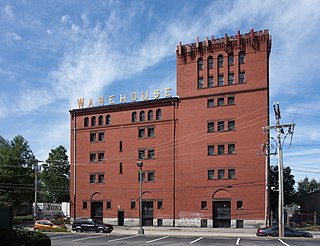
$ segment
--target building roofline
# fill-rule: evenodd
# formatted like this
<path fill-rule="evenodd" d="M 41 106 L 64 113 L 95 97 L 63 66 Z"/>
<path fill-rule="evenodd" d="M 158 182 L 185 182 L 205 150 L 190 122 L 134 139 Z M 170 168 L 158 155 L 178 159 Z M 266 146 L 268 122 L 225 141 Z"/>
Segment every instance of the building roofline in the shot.
<path fill-rule="evenodd" d="M 137 109 L 144 108 L 149 108 L 163 106 L 168 105 L 172 105 L 172 103 L 174 103 L 178 102 L 179 98 L 177 97 L 171 97 L 169 98 L 165 98 L 155 99 L 143 101 L 131 102 L 125 103 L 121 103 L 109 105 L 98 106 L 75 109 L 73 109 L 69 110 L 70 114 L 79 114 L 98 113 L 101 111 L 105 112 L 103 113 L 109 112 L 113 112 L 120 111 Z"/>

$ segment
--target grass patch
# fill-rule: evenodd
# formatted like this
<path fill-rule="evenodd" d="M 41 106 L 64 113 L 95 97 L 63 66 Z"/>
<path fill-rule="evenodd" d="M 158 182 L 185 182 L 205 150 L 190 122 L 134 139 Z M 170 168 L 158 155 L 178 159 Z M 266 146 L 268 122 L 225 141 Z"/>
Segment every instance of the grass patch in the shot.
<path fill-rule="evenodd" d="M 32 215 L 26 215 L 22 216 L 14 216 L 13 223 L 15 224 L 23 222 L 32 221 L 34 220 Z"/>

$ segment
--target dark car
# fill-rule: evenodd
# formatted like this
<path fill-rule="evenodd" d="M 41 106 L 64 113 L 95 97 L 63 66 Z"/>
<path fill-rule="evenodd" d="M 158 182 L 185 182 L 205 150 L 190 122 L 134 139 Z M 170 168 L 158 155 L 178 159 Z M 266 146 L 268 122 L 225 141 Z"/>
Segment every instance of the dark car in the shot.
<path fill-rule="evenodd" d="M 90 232 L 107 233 L 111 233 L 113 230 L 113 226 L 109 224 L 99 223 L 95 223 L 92 219 L 84 218 L 79 218 L 74 221 L 72 225 L 72 230 L 78 232 L 82 232 L 86 231 Z"/>
<path fill-rule="evenodd" d="M 284 229 L 284 236 L 287 237 L 314 237 L 308 232 L 302 231 L 289 227 L 285 226 Z M 273 227 L 269 227 L 258 229 L 256 235 L 259 236 L 279 236 L 279 227 L 277 226 L 271 226 Z"/>

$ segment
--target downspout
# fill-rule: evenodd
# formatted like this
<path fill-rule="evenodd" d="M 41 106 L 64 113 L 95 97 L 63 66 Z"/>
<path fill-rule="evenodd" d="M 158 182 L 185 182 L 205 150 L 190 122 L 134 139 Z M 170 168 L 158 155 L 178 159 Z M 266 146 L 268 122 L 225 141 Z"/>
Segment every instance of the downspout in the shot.
<path fill-rule="evenodd" d="M 74 133 L 73 138 L 74 138 L 73 140 L 74 144 L 73 148 L 74 160 L 73 159 L 74 165 L 74 173 L 73 178 L 74 176 L 73 185 L 73 191 L 74 195 L 73 199 L 74 203 L 74 221 L 76 218 L 76 114 L 74 114 Z"/>

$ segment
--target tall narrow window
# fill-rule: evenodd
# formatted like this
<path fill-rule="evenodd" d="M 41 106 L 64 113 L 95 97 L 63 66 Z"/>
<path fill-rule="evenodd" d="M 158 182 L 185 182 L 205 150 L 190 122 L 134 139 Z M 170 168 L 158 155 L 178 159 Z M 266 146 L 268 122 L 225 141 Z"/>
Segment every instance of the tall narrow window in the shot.
<path fill-rule="evenodd" d="M 98 135 L 98 141 L 104 141 L 104 132 L 99 132 Z"/>
<path fill-rule="evenodd" d="M 209 156 L 213 156 L 214 154 L 214 145 L 209 145 L 208 148 L 208 154 Z"/>
<path fill-rule="evenodd" d="M 154 128 L 148 128 L 148 137 L 154 137 Z"/>
<path fill-rule="evenodd" d="M 111 203 L 112 205 L 111 201 L 107 201 L 106 204 L 106 209 L 111 209 Z"/>
<path fill-rule="evenodd" d="M 235 154 L 235 144 L 228 144 L 228 154 Z"/>
<path fill-rule="evenodd" d="M 218 155 L 223 155 L 224 153 L 224 145 L 218 145 Z"/>
<path fill-rule="evenodd" d="M 228 105 L 234 105 L 235 104 L 235 100 L 234 97 L 228 97 Z"/>
<path fill-rule="evenodd" d="M 96 142 L 96 133 L 90 133 L 90 142 Z"/>
<path fill-rule="evenodd" d="M 98 183 L 102 184 L 103 182 L 104 184 L 104 174 L 99 174 L 98 177 Z"/>
<path fill-rule="evenodd" d="M 104 153 L 98 153 L 98 161 L 101 161 L 99 162 L 104 161 Z"/>
<path fill-rule="evenodd" d="M 140 121 L 145 121 L 145 113 L 146 112 L 142 111 L 140 113 Z"/>
<path fill-rule="evenodd" d="M 89 180 L 90 184 L 92 184 L 96 183 L 96 175 L 90 175 L 90 179 Z"/>
<path fill-rule="evenodd" d="M 201 209 L 208 209 L 207 206 L 207 201 L 201 201 Z"/>
<path fill-rule="evenodd" d="M 234 131 L 235 129 L 235 120 L 229 120 L 228 123 L 228 131 Z"/>
<path fill-rule="evenodd" d="M 228 169 L 228 179 L 235 179 L 235 169 Z"/>
<path fill-rule="evenodd" d="M 96 118 L 94 115 L 91 119 L 91 126 L 96 126 Z"/>
<path fill-rule="evenodd" d="M 224 104 L 224 98 L 218 98 L 218 106 L 223 106 Z"/>
<path fill-rule="evenodd" d="M 99 126 L 103 125 L 103 116 L 101 115 L 100 114 L 98 122 Z"/>
<path fill-rule="evenodd" d="M 89 119 L 90 118 L 86 117 L 84 119 L 84 127 L 88 127 L 89 123 Z"/>
<path fill-rule="evenodd" d="M 241 51 L 239 54 L 239 64 L 244 64 L 245 62 L 245 53 Z"/>
<path fill-rule="evenodd" d="M 229 54 L 228 59 L 228 63 L 229 67 L 230 65 L 234 65 L 234 55 L 233 54 Z"/>
<path fill-rule="evenodd" d="M 224 75 L 219 75 L 218 78 L 218 86 L 223 86 L 224 84 Z"/>
<path fill-rule="evenodd" d="M 141 160 L 145 158 L 145 151 L 143 148 L 142 150 L 138 150 L 138 159 Z"/>
<path fill-rule="evenodd" d="M 218 67 L 223 67 L 223 57 L 224 56 L 220 55 L 218 57 Z"/>
<path fill-rule="evenodd" d="M 145 136 L 145 130 L 143 127 L 142 129 L 138 129 L 138 138 L 144 138 Z"/>
<path fill-rule="evenodd" d="M 230 73 L 228 77 L 228 85 L 233 85 L 234 83 L 234 74 L 232 73 Z"/>
<path fill-rule="evenodd" d="M 154 159 L 154 155 L 155 155 L 154 149 L 148 149 L 148 159 Z"/>
<path fill-rule="evenodd" d="M 96 153 L 90 153 L 90 162 L 96 162 Z"/>
<path fill-rule="evenodd" d="M 122 152 L 123 150 L 123 144 L 122 140 L 120 141 L 119 142 L 119 151 Z"/>
<path fill-rule="evenodd" d="M 245 83 L 245 72 L 240 72 L 239 75 L 239 83 Z"/>
<path fill-rule="evenodd" d="M 148 112 L 148 121 L 152 121 L 153 119 L 153 112 L 154 111 L 150 110 Z"/>
<path fill-rule="evenodd" d="M 122 162 L 120 162 L 119 167 L 119 173 L 122 174 L 123 174 L 123 166 Z"/>
<path fill-rule="evenodd" d="M 214 170 L 208 170 L 208 180 L 213 180 L 214 178 Z"/>
<path fill-rule="evenodd" d="M 156 120 L 161 120 L 162 116 L 161 109 L 157 109 L 156 112 Z"/>
<path fill-rule="evenodd" d="M 214 107 L 214 99 L 209 99 L 207 102 L 207 107 L 209 108 Z"/>
<path fill-rule="evenodd" d="M 204 82 L 202 77 L 201 77 L 199 78 L 198 79 L 198 89 L 200 89 L 204 88 Z"/>
<path fill-rule="evenodd" d="M 207 131 L 210 133 L 214 132 L 214 122 L 208 122 Z"/>
<path fill-rule="evenodd" d="M 158 200 L 157 203 L 157 209 L 163 209 L 163 201 L 162 200 Z"/>
<path fill-rule="evenodd" d="M 87 209 L 87 202 L 85 200 L 83 203 L 83 209 Z"/>
<path fill-rule="evenodd" d="M 208 59 L 208 68 L 211 69 L 213 68 L 213 58 L 210 56 Z"/>
<path fill-rule="evenodd" d="M 134 200 L 132 200 L 130 204 L 130 208 L 132 209 L 136 209 L 136 201 Z"/>
<path fill-rule="evenodd" d="M 204 69 L 203 60 L 204 59 L 200 58 L 198 60 L 198 69 L 199 71 Z"/>
<path fill-rule="evenodd" d="M 214 85 L 213 76 L 209 76 L 208 81 L 208 87 L 210 88 L 214 87 Z"/>
<path fill-rule="evenodd" d="M 225 175 L 225 170 L 223 169 L 219 169 L 218 172 L 218 179 L 224 179 Z"/>
<path fill-rule="evenodd" d="M 219 132 L 224 131 L 224 121 L 219 121 L 218 124 L 218 131 L 221 131 Z"/>
<path fill-rule="evenodd" d="M 155 180 L 155 176 L 154 172 L 148 172 L 148 182 L 153 182 Z"/>
<path fill-rule="evenodd" d="M 112 116 L 108 115 L 106 117 L 106 125 L 110 125 L 111 123 L 111 117 Z"/>
<path fill-rule="evenodd" d="M 134 112 L 132 114 L 132 122 L 137 122 L 137 114 L 138 113 Z"/>

